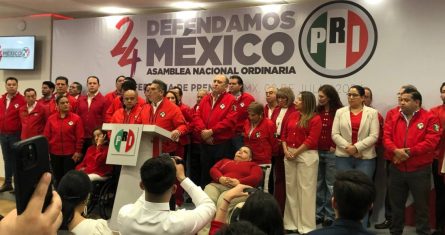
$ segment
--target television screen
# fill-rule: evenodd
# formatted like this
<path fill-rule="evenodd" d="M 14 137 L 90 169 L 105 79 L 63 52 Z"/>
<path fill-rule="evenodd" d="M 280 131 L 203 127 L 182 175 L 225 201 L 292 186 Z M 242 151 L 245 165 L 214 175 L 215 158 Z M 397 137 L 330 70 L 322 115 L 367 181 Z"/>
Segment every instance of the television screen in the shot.
<path fill-rule="evenodd" d="M 35 46 L 35 36 L 0 36 L 0 69 L 23 70 L 34 70 Z"/>

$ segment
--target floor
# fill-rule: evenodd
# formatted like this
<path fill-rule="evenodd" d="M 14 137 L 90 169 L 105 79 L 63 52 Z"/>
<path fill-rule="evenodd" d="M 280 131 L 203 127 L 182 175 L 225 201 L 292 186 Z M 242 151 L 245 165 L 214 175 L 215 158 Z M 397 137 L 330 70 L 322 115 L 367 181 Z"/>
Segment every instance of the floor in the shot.
<path fill-rule="evenodd" d="M 15 208 L 15 199 L 14 194 L 13 194 L 9 192 L 3 192 L 5 193 L 0 193 L 0 213 L 1 215 L 5 215 Z M 371 225 L 370 231 L 378 235 L 385 235 L 390 234 L 388 229 L 382 230 L 377 230 L 373 228 L 373 225 Z M 415 228 L 411 227 L 407 227 L 404 234 L 415 234 Z M 184 206 L 187 208 L 193 208 L 192 204 Z M 0 185 L 3 184 L 3 180 L 1 178 L 0 181 Z"/>

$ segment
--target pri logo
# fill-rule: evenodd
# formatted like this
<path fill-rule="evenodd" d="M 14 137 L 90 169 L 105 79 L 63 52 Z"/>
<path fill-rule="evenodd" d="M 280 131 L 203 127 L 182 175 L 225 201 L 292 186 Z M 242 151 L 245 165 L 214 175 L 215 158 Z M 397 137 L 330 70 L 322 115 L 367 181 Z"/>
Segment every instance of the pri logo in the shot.
<path fill-rule="evenodd" d="M 135 135 L 133 131 L 132 130 L 128 130 L 128 132 L 122 129 L 118 131 L 114 139 L 114 147 L 117 152 L 122 153 L 126 153 L 130 151 L 133 147 L 135 143 Z M 124 146 L 124 148 L 121 147 Z"/>
<path fill-rule="evenodd" d="M 377 31 L 375 23 L 370 14 L 362 7 L 354 2 L 344 1 L 333 1 L 320 6 L 311 13 L 305 21 L 299 36 L 299 46 L 301 55 L 306 65 L 314 72 L 322 76 L 330 78 L 340 78 L 352 75 L 362 69 L 370 60 L 375 50 L 377 43 Z"/>

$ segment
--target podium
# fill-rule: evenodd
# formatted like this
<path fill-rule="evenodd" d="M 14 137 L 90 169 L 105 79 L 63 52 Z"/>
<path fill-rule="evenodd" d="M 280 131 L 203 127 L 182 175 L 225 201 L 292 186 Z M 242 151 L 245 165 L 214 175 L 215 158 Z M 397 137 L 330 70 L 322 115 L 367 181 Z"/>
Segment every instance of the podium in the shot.
<path fill-rule="evenodd" d="M 110 138 L 109 150 L 107 160 L 107 164 L 122 165 L 120 176 L 113 206 L 112 215 L 109 224 L 110 229 L 117 231 L 119 230 L 117 220 L 118 213 L 121 207 L 129 203 L 133 203 L 139 198 L 142 193 L 142 191 L 139 186 L 140 180 L 140 175 L 139 171 L 144 162 L 148 159 L 160 154 L 161 150 L 161 139 L 165 138 L 170 139 L 171 133 L 163 128 L 153 125 L 131 124 L 120 124 L 104 123 L 101 129 L 112 131 L 112 137 L 118 135 L 116 138 Z M 130 154 L 117 155 L 110 150 L 119 150 L 124 153 L 127 149 Z M 133 144 L 135 148 L 134 150 L 128 147 L 133 147 Z M 124 146 L 121 145 L 125 142 Z"/>

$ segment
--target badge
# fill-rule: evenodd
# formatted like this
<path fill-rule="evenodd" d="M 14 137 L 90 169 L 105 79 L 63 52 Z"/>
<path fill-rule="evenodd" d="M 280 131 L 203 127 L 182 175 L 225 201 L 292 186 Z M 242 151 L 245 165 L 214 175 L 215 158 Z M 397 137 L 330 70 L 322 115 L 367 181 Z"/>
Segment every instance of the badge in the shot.
<path fill-rule="evenodd" d="M 220 106 L 221 109 L 224 109 L 225 107 L 224 103 L 223 105 L 222 103 Z"/>
<path fill-rule="evenodd" d="M 435 124 L 433 125 L 434 131 L 439 132 L 439 128 L 440 129 L 438 124 Z"/>
<path fill-rule="evenodd" d="M 240 106 L 243 107 L 246 105 L 242 102 L 241 104 L 240 102 Z"/>
<path fill-rule="evenodd" d="M 73 121 L 69 121 L 68 123 L 71 127 L 73 125 Z"/>
<path fill-rule="evenodd" d="M 419 123 L 418 122 L 417 127 L 419 130 L 423 129 L 424 125 L 423 123 Z"/>
<path fill-rule="evenodd" d="M 19 104 L 15 104 L 14 107 L 17 109 L 19 106 Z"/>
<path fill-rule="evenodd" d="M 164 113 L 166 112 L 161 112 L 160 115 L 163 119 L 164 118 L 166 114 Z"/>
<path fill-rule="evenodd" d="M 256 134 L 256 138 L 260 138 L 261 135 L 260 132 L 257 132 Z"/>

